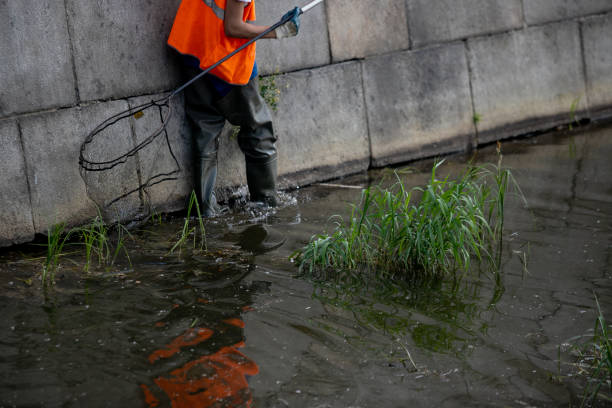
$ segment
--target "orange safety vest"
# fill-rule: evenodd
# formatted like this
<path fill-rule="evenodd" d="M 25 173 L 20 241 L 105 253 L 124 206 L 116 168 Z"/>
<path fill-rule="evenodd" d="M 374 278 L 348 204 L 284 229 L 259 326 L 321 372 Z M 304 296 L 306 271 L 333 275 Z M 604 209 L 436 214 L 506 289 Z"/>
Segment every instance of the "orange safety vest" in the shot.
<path fill-rule="evenodd" d="M 179 8 L 168 40 L 168 44 L 182 54 L 190 55 L 196 57 L 200 63 L 200 68 L 206 69 L 248 41 L 248 39 L 229 38 L 225 35 L 224 24 L 224 13 L 227 0 L 182 0 Z M 256 48 L 254 43 L 209 72 L 232 85 L 244 85 L 248 83 L 254 67 Z M 243 21 L 255 21 L 255 7 L 253 0 L 244 8 Z"/>

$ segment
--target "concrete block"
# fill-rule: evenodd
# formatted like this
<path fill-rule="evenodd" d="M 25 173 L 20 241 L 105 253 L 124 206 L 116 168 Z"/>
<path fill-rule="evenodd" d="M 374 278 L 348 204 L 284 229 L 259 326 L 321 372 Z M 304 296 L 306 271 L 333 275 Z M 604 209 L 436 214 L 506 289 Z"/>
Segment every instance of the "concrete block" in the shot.
<path fill-rule="evenodd" d="M 475 112 L 479 117 L 478 129 L 480 142 L 486 142 L 570 122 L 572 109 L 579 118 L 586 107 L 585 87 L 578 24 L 571 22 L 540 27 L 489 37 L 469 40 L 468 45 Z"/>
<path fill-rule="evenodd" d="M 589 109 L 594 116 L 612 116 L 612 14 L 603 17 L 589 19 L 582 24 L 585 65 L 586 67 L 587 87 L 589 105 Z"/>
<path fill-rule="evenodd" d="M 381 0 L 377 1 L 365 0 L 335 0 L 326 2 L 332 57 L 334 62 L 403 50 L 409 48 L 409 36 L 408 31 L 405 0 Z"/>
<path fill-rule="evenodd" d="M 410 52 L 399 53 L 368 59 L 363 62 L 364 82 L 372 151 L 372 165 L 382 166 L 449 152 L 463 150 L 469 145 L 471 136 L 474 132 L 472 107 L 470 97 L 468 69 L 464 44 L 450 44 L 439 47 Z"/>
<path fill-rule="evenodd" d="M 166 124 L 166 132 L 162 132 L 149 144 L 138 152 L 139 172 L 141 185 L 149 183 L 151 187 L 143 188 L 142 196 L 145 206 L 154 208 L 158 212 L 168 212 L 183 209 L 192 189 L 192 177 L 191 140 L 186 128 L 183 98 L 181 94 L 168 101 L 170 110 L 166 107 L 150 107 L 142 111 L 143 115 L 136 115 L 131 118 L 136 146 L 142 144 L 146 139 L 159 132 L 163 125 L 160 115 L 160 108 Z M 153 96 L 128 99 L 129 106 L 133 109 L 147 104 L 153 100 L 160 100 L 164 95 Z"/>
<path fill-rule="evenodd" d="M 465 38 L 470 36 L 486 34 L 520 28 L 523 24 L 523 18 L 521 0 L 439 0 L 435 1 L 425 0 L 407 0 L 410 36 L 413 46 L 420 46 L 433 43 Z"/>
<path fill-rule="evenodd" d="M 612 3 L 608 0 L 524 0 L 524 13 L 527 24 L 538 24 L 548 22 L 556 21 L 610 11 L 612 10 Z"/>
<path fill-rule="evenodd" d="M 73 39 L 74 57 L 79 90 L 81 99 L 85 101 L 124 97 L 167 90 L 178 84 L 178 60 L 174 52 L 165 44 L 180 0 L 138 0 L 127 2 L 116 0 L 107 0 L 90 3 L 77 0 L 67 0 L 68 15 Z"/>
<path fill-rule="evenodd" d="M 278 76 L 275 81 L 280 93 L 277 112 L 274 113 L 276 133 L 278 137 L 279 173 L 283 181 L 282 186 L 303 185 L 317 181 L 326 180 L 367 169 L 369 165 L 369 146 L 360 64 L 354 62 L 328 66 L 322 68 Z"/>
<path fill-rule="evenodd" d="M 606 215 L 606 209 L 601 207 L 601 203 L 606 203 L 612 206 L 612 185 L 608 175 L 612 174 L 612 142 L 612 126 L 609 125 L 603 128 L 587 130 L 588 136 L 580 138 L 585 140 L 584 153 L 577 176 L 575 190 L 576 198 L 583 203 L 597 203 L 597 207 L 593 208 L 588 204 L 584 206 Z M 605 223 L 603 214 L 601 224 Z M 612 207 L 607 206 L 608 209 Z"/>
<path fill-rule="evenodd" d="M 45 233 L 51 225 L 64 221 L 69 225 L 77 225 L 88 221 L 97 214 L 96 203 L 103 210 L 107 202 L 138 187 L 137 164 L 135 156 L 109 171 L 97 172 L 83 172 L 82 178 L 78 161 L 81 145 L 88 133 L 110 116 L 128 108 L 127 103 L 122 100 L 100 104 L 96 104 L 83 108 L 77 108 L 24 118 L 21 124 L 23 142 L 27 166 L 27 174 L 30 187 L 35 231 Z M 123 120 L 109 127 L 90 143 L 85 150 L 85 158 L 94 161 L 110 161 L 134 147 L 129 120 Z M 135 215 L 141 205 L 137 192 L 107 209 L 105 216 L 126 220 Z"/>
<path fill-rule="evenodd" d="M 260 74 L 265 75 L 280 72 L 286 72 L 330 64 L 329 38 L 326 19 L 325 6 L 320 4 L 300 17 L 300 30 L 298 36 L 291 38 L 279 40 L 262 40 L 257 42 L 257 61 Z M 257 24 L 270 25 L 278 21 L 287 12 L 297 5 L 294 0 L 257 0 Z"/>
<path fill-rule="evenodd" d="M 36 1 L 32 0 L 10 1 L 0 1 L 0 64 L 0 82 L 3 86 L 0 95 L 0 117 L 23 112 L 28 112 L 73 104 L 76 100 L 74 77 L 70 53 L 70 42 L 66 21 L 66 14 L 63 2 L 50 0 Z"/>
<path fill-rule="evenodd" d="M 0 247 L 31 241 L 34 237 L 34 229 L 24 159 L 17 123 L 10 121 L 0 122 L 0 154 L 3 159 L 0 164 L 0 201 Z"/>

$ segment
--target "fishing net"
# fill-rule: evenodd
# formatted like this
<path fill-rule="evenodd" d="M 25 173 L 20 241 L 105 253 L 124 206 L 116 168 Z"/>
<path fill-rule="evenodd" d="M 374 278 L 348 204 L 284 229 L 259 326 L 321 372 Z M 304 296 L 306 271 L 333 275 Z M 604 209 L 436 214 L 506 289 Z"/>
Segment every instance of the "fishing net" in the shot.
<path fill-rule="evenodd" d="M 170 103 L 172 95 L 132 107 L 108 118 L 91 131 L 81 145 L 79 159 L 80 173 L 85 183 L 87 194 L 91 200 L 95 202 L 105 218 L 117 220 L 136 219 L 147 216 L 151 212 L 149 189 L 153 186 L 166 181 L 177 180 L 181 171 L 181 167 L 170 142 L 168 127 L 174 112 Z"/>
<path fill-rule="evenodd" d="M 177 180 L 181 168 L 170 143 L 168 125 L 173 115 L 171 99 L 200 78 L 248 46 L 276 29 L 293 18 L 291 13 L 287 13 L 277 22 L 227 55 L 163 98 L 132 107 L 106 119 L 89 133 L 81 146 L 79 158 L 80 173 L 85 183 L 87 194 L 97 205 L 105 218 L 121 221 L 138 219 L 148 216 L 151 210 L 149 191 L 151 187 L 166 181 Z M 298 11 L 302 14 L 324 0 L 315 0 Z M 167 156 L 171 157 L 169 166 L 159 165 L 168 162 Z"/>

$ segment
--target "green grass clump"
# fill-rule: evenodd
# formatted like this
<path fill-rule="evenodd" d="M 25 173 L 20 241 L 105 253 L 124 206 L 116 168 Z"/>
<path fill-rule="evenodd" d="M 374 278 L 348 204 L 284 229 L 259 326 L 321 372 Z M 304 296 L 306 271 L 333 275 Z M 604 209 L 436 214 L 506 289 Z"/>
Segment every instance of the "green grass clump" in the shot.
<path fill-rule="evenodd" d="M 280 98 L 281 93 L 276 83 L 276 78 L 279 74 L 275 74 L 264 77 L 262 76 L 259 77 L 259 90 L 262 97 L 271 109 L 275 112 L 277 111 L 278 105 Z"/>
<path fill-rule="evenodd" d="M 125 246 L 124 238 L 130 235 L 129 231 L 122 225 L 117 223 L 115 230 L 116 234 L 115 239 L 111 239 L 110 234 L 112 226 L 107 225 L 100 214 L 88 224 L 73 230 L 79 235 L 79 243 L 83 245 L 85 249 L 85 261 L 84 272 L 90 272 L 92 258 L 97 259 L 98 266 L 103 265 L 107 265 L 112 266 L 120 252 L 123 251 L 129 261 L 129 255 Z"/>
<path fill-rule="evenodd" d="M 453 273 L 459 269 L 467 271 L 473 258 L 496 264 L 493 247 L 500 244 L 503 225 L 504 200 L 511 174 L 508 170 L 501 168 L 501 153 L 498 166 L 470 166 L 458 180 L 438 179 L 437 172 L 443 161 L 436 162 L 432 170 L 430 180 L 426 186 L 407 189 L 396 172 L 396 182 L 389 189 L 378 186 L 369 187 L 363 191 L 360 204 L 353 207 L 348 223 L 336 215 L 336 228 L 331 235 L 322 234 L 312 238 L 309 244 L 292 255 L 302 273 L 313 275 L 331 271 L 355 273 L 366 270 L 388 277 L 417 278 L 431 278 Z"/>
<path fill-rule="evenodd" d="M 59 259 L 63 252 L 63 248 L 70 237 L 71 231 L 65 233 L 65 223 L 61 223 L 52 226 L 48 231 L 46 248 L 47 250 L 45 259 L 43 263 L 42 278 L 43 287 L 47 287 L 55 282 L 55 273 L 59 264 Z"/>
<path fill-rule="evenodd" d="M 43 288 L 55 284 L 55 275 L 60 263 L 60 258 L 68 254 L 65 249 L 70 248 L 70 255 L 78 255 L 83 254 L 85 258 L 83 269 L 85 273 L 90 272 L 93 259 L 97 259 L 98 266 L 112 266 L 120 253 L 124 252 L 129 262 L 130 259 L 125 244 L 125 238 L 131 236 L 128 230 L 122 224 L 110 225 L 106 224 L 99 213 L 91 222 L 83 226 L 67 229 L 65 223 L 56 224 L 49 228 L 47 235 L 47 243 L 43 244 L 46 248 L 46 255 L 43 263 L 42 278 Z"/>
<path fill-rule="evenodd" d="M 169 251 L 169 254 L 178 249 L 180 250 L 188 240 L 189 236 L 192 236 L 193 244 L 193 249 L 207 250 L 207 245 L 204 222 L 203 221 L 203 216 L 200 209 L 195 191 L 192 191 L 188 205 L 185 221 L 178 240 Z M 192 227 L 191 224 L 191 214 L 195 207 L 196 219 L 196 225 Z"/>
<path fill-rule="evenodd" d="M 594 403 L 598 400 L 603 400 L 608 402 L 612 402 L 612 342 L 609 336 L 609 327 L 600 308 L 599 301 L 595 298 L 598 312 L 594 329 L 592 334 L 585 335 L 569 340 L 574 341 L 582 340 L 582 344 L 574 344 L 572 350 L 577 357 L 578 361 L 575 365 L 579 374 L 587 378 L 587 383 L 583 393 L 581 407 L 590 405 Z M 606 393 L 601 389 L 607 389 Z"/>

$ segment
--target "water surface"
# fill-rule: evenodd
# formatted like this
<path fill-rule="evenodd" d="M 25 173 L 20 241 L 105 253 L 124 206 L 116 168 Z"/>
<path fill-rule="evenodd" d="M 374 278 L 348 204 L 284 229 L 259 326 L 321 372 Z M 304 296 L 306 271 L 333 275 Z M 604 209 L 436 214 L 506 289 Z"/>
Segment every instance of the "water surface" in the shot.
<path fill-rule="evenodd" d="M 207 222 L 208 253 L 184 249 L 180 255 L 166 255 L 183 223 L 180 219 L 145 226 L 129 244 L 131 264 L 121 258 L 111 269 L 97 268 L 88 275 L 82 274 L 83 258 L 76 254 L 62 258 L 55 288 L 45 296 L 40 288 L 40 250 L 31 245 L 0 253 L 0 304 L 3 316 L 0 332 L 0 407 L 38 407 L 432 407 L 558 407 L 578 403 L 585 378 L 576 375 L 572 357 L 561 344 L 594 328 L 596 294 L 605 315 L 612 319 L 612 127 L 602 126 L 503 142 L 504 165 L 511 167 L 529 206 L 516 197 L 508 197 L 501 274 L 498 281 L 485 272 L 458 282 L 438 282 L 415 288 L 371 288 L 367 293 L 319 285 L 297 277 L 289 256 L 315 234 L 332 230 L 331 214 L 347 215 L 349 203 L 359 202 L 360 188 L 380 181 L 389 171 L 375 171 L 291 192 L 288 204 L 271 214 L 255 217 L 247 213 L 235 213 Z M 410 186 L 425 183 L 433 161 L 411 163 L 414 172 L 403 177 Z M 458 175 L 469 157 L 448 157 L 443 170 Z M 477 162 L 498 162 L 493 146 L 476 151 Z"/>

